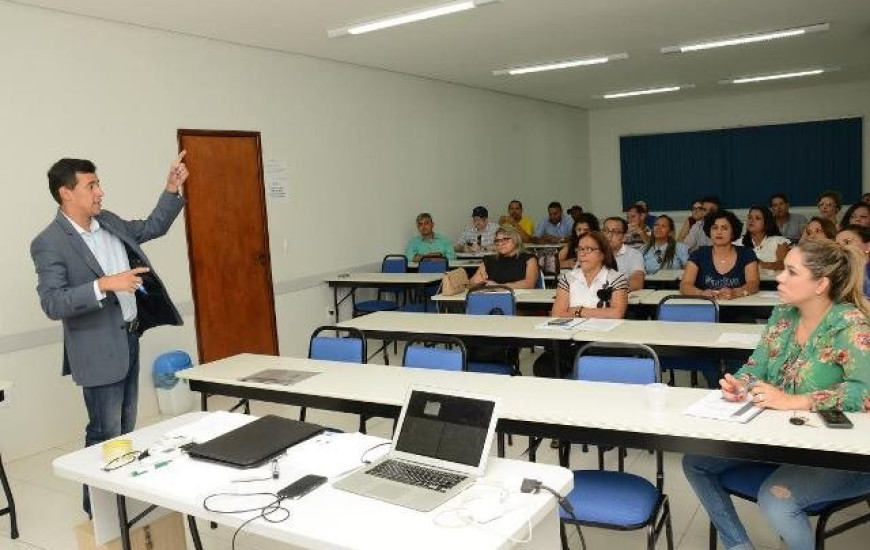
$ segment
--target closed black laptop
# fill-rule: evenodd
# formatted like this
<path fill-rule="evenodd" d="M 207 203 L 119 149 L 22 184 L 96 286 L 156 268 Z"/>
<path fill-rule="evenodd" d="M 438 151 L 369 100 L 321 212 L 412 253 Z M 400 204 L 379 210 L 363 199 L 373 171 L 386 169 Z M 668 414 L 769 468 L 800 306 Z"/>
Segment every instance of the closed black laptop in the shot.
<path fill-rule="evenodd" d="M 206 442 L 191 446 L 187 453 L 194 458 L 212 461 L 239 468 L 248 468 L 260 465 L 292 446 L 324 431 L 322 426 L 273 415 L 267 415 Z"/>

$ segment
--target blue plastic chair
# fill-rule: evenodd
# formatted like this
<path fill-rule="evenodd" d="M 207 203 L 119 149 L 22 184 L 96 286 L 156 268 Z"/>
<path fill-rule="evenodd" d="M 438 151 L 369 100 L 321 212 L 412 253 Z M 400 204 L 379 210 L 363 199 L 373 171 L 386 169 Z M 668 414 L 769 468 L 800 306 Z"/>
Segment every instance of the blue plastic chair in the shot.
<path fill-rule="evenodd" d="M 663 451 L 656 451 L 657 477 L 655 485 L 642 477 L 621 471 L 589 470 L 574 471 L 574 488 L 566 497 L 573 507 L 574 518 L 561 509 L 560 533 L 563 548 L 568 549 L 565 524 L 577 524 L 616 530 L 633 530 L 647 528 L 647 550 L 653 550 L 664 527 L 668 549 L 673 550 L 673 537 L 668 497 L 663 493 Z M 578 380 L 635 384 L 645 384 L 660 381 L 660 369 L 658 359 L 654 351 L 647 346 L 631 344 L 608 344 L 590 343 L 579 350 L 576 357 L 573 377 Z M 564 467 L 568 467 L 568 453 L 560 454 L 560 461 Z"/>
<path fill-rule="evenodd" d="M 465 312 L 469 315 L 507 315 L 512 316 L 516 314 L 516 300 L 512 289 L 504 286 L 495 285 L 467 291 L 465 302 Z M 490 352 L 497 348 L 504 350 L 504 361 L 480 360 L 475 360 L 475 347 L 469 352 L 468 371 L 505 375 L 519 375 L 519 349 L 511 346 L 485 346 L 476 350 Z"/>
<path fill-rule="evenodd" d="M 852 528 L 870 521 L 870 513 L 844 522 L 830 529 L 826 527 L 833 514 L 857 504 L 864 503 L 870 504 L 870 494 L 847 499 L 818 503 L 805 509 L 806 513 L 810 516 L 818 516 L 815 533 L 815 550 L 823 550 L 826 539 L 839 534 Z M 762 463 L 755 463 L 737 466 L 722 473 L 720 479 L 726 492 L 731 495 L 756 503 L 759 489 L 768 476 L 778 467 L 774 464 Z M 717 530 L 711 521 L 709 532 L 709 550 L 717 550 Z"/>
<path fill-rule="evenodd" d="M 466 350 L 465 346 L 460 339 L 454 337 L 434 335 L 430 335 L 408 341 L 404 351 L 403 362 L 404 367 L 454 371 L 467 371 Z M 436 347 L 441 344 L 445 347 Z"/>
<path fill-rule="evenodd" d="M 434 283 L 425 287 L 420 295 L 414 297 L 416 301 L 404 305 L 401 310 L 407 312 L 422 312 L 427 313 L 436 311 L 436 307 L 434 303 L 431 299 L 438 291 L 441 283 Z M 448 268 L 448 259 L 440 257 L 430 257 L 426 258 L 422 258 L 418 264 L 418 273 L 445 273 Z"/>
<path fill-rule="evenodd" d="M 719 306 L 714 300 L 704 297 L 693 297 L 678 295 L 670 295 L 663 298 L 658 305 L 657 319 L 661 321 L 688 322 L 719 322 Z M 669 385 L 675 385 L 675 370 L 686 370 L 691 371 L 691 385 L 695 388 L 698 384 L 698 371 L 702 372 L 711 388 L 716 387 L 720 371 L 718 361 L 711 359 L 666 358 L 662 362 L 662 366 L 669 371 Z"/>
<path fill-rule="evenodd" d="M 355 317 L 379 311 L 394 311 L 400 308 L 400 297 L 405 294 L 405 289 L 400 287 L 385 287 L 378 290 L 377 299 L 358 302 L 355 299 L 355 293 L 352 293 L 352 302 L 353 316 Z M 403 255 L 391 254 L 384 257 L 382 261 L 381 273 L 407 273 L 407 258 Z M 395 300 L 390 300 L 382 298 L 384 294 L 391 294 L 395 295 Z"/>
<path fill-rule="evenodd" d="M 359 329 L 334 326 L 321 326 L 314 330 L 310 338 L 308 354 L 308 358 L 322 360 L 363 364 L 367 361 L 365 336 Z M 360 433 L 366 433 L 365 417 L 360 416 Z M 300 409 L 300 420 L 304 421 L 306 416 L 307 408 L 303 405 Z M 335 332 L 335 336 L 322 335 L 322 332 Z"/>

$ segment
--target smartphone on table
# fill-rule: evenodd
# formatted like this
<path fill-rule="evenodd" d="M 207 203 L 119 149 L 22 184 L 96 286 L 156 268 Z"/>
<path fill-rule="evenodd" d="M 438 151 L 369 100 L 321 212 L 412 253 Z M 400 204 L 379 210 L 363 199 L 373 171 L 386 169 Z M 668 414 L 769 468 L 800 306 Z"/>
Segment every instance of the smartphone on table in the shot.
<path fill-rule="evenodd" d="M 838 410 L 820 410 L 818 413 L 826 427 L 831 428 L 847 429 L 853 427 L 853 424 L 843 412 Z"/>

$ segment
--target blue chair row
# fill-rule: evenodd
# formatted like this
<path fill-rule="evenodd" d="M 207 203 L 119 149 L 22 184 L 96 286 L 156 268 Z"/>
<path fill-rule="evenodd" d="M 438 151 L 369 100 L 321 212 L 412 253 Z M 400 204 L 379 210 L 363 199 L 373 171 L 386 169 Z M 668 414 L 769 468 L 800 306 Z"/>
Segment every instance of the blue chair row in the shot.
<path fill-rule="evenodd" d="M 661 321 L 688 322 L 719 322 L 719 306 L 714 300 L 704 297 L 691 297 L 679 295 L 669 295 L 662 299 L 658 306 L 657 319 Z M 662 363 L 662 368 L 668 370 L 670 378 L 669 385 L 675 385 L 675 370 L 688 370 L 691 374 L 691 385 L 694 387 L 698 386 L 698 373 L 701 372 L 705 377 L 708 387 L 714 388 L 718 386 L 718 381 L 721 370 L 719 361 L 712 359 L 667 358 Z"/>

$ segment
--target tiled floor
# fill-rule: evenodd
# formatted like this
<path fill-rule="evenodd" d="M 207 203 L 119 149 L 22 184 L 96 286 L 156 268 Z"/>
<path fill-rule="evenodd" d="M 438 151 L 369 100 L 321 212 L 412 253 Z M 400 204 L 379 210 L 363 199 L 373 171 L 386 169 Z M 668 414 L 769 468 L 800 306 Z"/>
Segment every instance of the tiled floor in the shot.
<path fill-rule="evenodd" d="M 9 539 L 9 517 L 0 517 L 0 550 L 75 550 L 76 544 L 73 527 L 87 519 L 81 510 L 81 486 L 53 476 L 51 467 L 52 459 L 81 447 L 81 440 L 72 442 L 5 464 L 18 508 L 21 537 L 16 542 Z M 682 474 L 679 455 L 667 454 L 665 462 L 665 481 L 672 508 L 675 547 L 679 550 L 703 550 L 707 548 L 707 518 Z M 584 527 L 584 535 L 589 549 L 645 548 L 645 535 L 641 532 L 614 532 Z M 741 501 L 737 507 L 758 549 L 780 549 L 780 541 L 766 525 L 755 506 Z M 828 550 L 865 549 L 870 535 L 870 525 L 866 524 L 828 541 Z M 357 428 L 356 416 L 309 410 L 309 420 L 350 431 Z M 654 479 L 655 460 L 653 455 L 645 451 L 628 451 L 627 470 Z M 212 530 L 202 523 L 200 529 L 206 550 L 230 549 L 231 530 L 223 528 Z M 269 550 L 288 547 L 242 533 L 237 542 L 237 548 L 248 550 Z M 573 447 L 572 468 L 597 468 L 596 452 L 582 453 L 578 445 Z M 277 413 L 295 417 L 295 408 L 254 402 L 253 414 Z M 369 422 L 369 433 L 388 437 L 392 426 L 391 420 L 374 419 Z M 518 458 L 526 446 L 526 438 L 517 437 L 508 449 L 508 457 Z M 541 462 L 558 463 L 555 453 L 547 444 L 541 446 L 538 457 Z M 212 397 L 210 409 L 226 408 L 230 401 Z M 569 529 L 569 537 L 572 550 L 581 547 L 575 530 Z M 153 418 L 140 420 L 140 427 L 161 419 Z M 607 454 L 609 462 L 615 462 L 615 451 Z M 857 515 L 860 510 L 844 512 L 845 516 Z M 524 355 L 523 364 L 531 365 L 531 361 Z M 658 548 L 665 548 L 665 542 L 661 540 Z"/>

